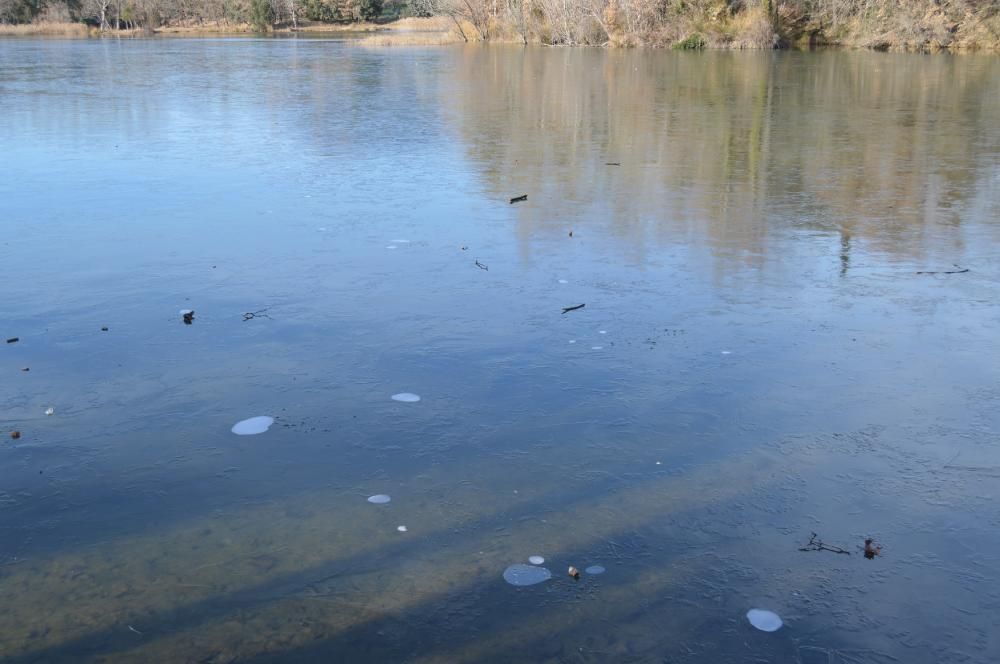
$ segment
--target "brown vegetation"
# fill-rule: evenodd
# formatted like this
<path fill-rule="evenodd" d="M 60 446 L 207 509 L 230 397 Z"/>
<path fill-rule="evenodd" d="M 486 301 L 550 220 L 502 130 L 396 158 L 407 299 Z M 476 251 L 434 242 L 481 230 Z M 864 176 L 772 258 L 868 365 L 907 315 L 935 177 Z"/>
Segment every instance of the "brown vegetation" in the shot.
<path fill-rule="evenodd" d="M 58 22 L 36 22 L 24 24 L 0 24 L 0 36 L 49 36 L 72 37 L 87 37 L 91 29 L 87 25 L 80 23 Z"/>
<path fill-rule="evenodd" d="M 40 34 L 84 37 L 88 30 L 81 19 L 104 30 L 154 30 L 170 34 L 288 30 L 321 31 L 381 31 L 385 26 L 374 21 L 387 6 L 397 15 L 416 14 L 435 18 L 408 18 L 393 25 L 393 32 L 364 40 L 364 45 L 435 44 L 479 41 L 608 46 L 661 46 L 688 49 L 716 48 L 767 49 L 785 46 L 837 45 L 880 50 L 954 50 L 997 49 L 1000 44 L 1000 0 L 263 0 L 203 0 L 195 6 L 184 0 L 52 0 L 40 3 L 28 0 L 0 0 L 0 35 Z M 30 7 L 44 7 L 33 13 Z"/>
<path fill-rule="evenodd" d="M 646 45 L 686 48 L 737 48 L 768 49 L 782 46 L 831 44 L 886 50 L 992 49 L 1000 45 L 1000 3 L 992 0 L 728 0 L 439 0 L 416 0 L 425 12 L 451 18 L 460 37 L 467 41 L 504 40 L 534 41 L 549 44 L 583 44 L 617 46 Z"/>

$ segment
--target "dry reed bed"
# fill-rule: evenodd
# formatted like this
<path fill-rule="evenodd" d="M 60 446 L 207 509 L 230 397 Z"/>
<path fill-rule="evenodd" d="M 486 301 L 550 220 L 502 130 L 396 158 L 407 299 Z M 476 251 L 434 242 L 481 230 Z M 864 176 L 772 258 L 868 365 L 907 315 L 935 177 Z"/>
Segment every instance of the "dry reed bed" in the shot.
<path fill-rule="evenodd" d="M 91 28 L 83 23 L 57 22 L 40 22 L 36 23 L 10 25 L 8 24 L 0 24 L 0 36 L 51 36 L 74 37 L 87 37 L 91 32 Z"/>

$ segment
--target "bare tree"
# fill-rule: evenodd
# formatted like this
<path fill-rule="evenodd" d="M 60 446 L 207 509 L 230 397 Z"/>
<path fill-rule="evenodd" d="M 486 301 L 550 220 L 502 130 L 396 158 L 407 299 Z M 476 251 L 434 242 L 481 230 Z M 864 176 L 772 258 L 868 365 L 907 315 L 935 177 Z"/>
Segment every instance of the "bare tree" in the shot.
<path fill-rule="evenodd" d="M 84 6 L 84 11 L 85 15 L 98 21 L 101 30 L 106 31 L 110 29 L 110 24 L 108 20 L 109 9 L 112 7 L 112 0 L 88 0 Z"/>

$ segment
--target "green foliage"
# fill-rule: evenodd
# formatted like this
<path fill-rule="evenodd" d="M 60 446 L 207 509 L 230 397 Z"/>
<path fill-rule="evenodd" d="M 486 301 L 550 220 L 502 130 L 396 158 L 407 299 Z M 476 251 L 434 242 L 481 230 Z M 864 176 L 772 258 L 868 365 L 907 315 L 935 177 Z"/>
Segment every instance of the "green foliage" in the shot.
<path fill-rule="evenodd" d="M 337 6 L 326 0 L 303 0 L 300 5 L 303 13 L 306 18 L 311 21 L 326 22 L 334 22 L 342 19 L 337 10 Z"/>
<path fill-rule="evenodd" d="M 41 13 L 44 8 L 44 4 L 42 0 L 12 0 L 14 1 L 0 3 L 0 22 L 19 23 L 26 23 L 30 22 Z"/>
<path fill-rule="evenodd" d="M 249 21 L 253 28 L 259 32 L 264 32 L 268 31 L 272 28 L 274 21 L 274 13 L 273 8 L 269 0 L 251 0 L 250 4 Z"/>
<path fill-rule="evenodd" d="M 672 48 L 679 50 L 699 50 L 704 49 L 707 45 L 705 38 L 700 33 L 693 33 L 674 44 Z"/>
<path fill-rule="evenodd" d="M 249 17 L 249 8 L 245 0 L 223 0 L 223 16 L 226 21 L 237 24 L 250 22 Z"/>
<path fill-rule="evenodd" d="M 353 0 L 352 4 L 353 8 L 354 18 L 361 21 L 373 21 L 379 18 L 382 12 L 383 4 L 383 0 Z"/>

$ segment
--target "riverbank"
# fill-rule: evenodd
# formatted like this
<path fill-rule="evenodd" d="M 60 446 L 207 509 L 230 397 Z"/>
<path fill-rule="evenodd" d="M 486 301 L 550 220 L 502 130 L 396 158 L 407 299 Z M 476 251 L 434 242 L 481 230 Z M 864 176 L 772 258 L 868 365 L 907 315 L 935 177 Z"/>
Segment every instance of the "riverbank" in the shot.
<path fill-rule="evenodd" d="M 0 36 L 44 36 L 78 38 L 91 36 L 96 37 L 106 36 L 119 37 L 152 36 L 156 35 L 171 36 L 233 35 L 257 33 L 249 23 L 242 23 L 211 21 L 198 22 L 186 25 L 170 25 L 157 28 L 140 28 L 103 31 L 83 23 L 43 21 L 33 23 L 12 25 L 0 24 Z M 387 24 L 363 23 L 333 24 L 303 21 L 295 28 L 283 25 L 275 26 L 270 33 L 371 33 L 384 31 L 409 29 L 405 20 Z"/>
<path fill-rule="evenodd" d="M 428 18 L 406 18 L 386 23 L 330 23 L 299 21 L 294 27 L 286 22 L 274 26 L 269 33 L 338 34 L 372 33 L 358 41 L 361 45 L 374 47 L 432 45 L 478 42 L 625 47 L 638 46 L 694 50 L 705 49 L 759 49 L 833 47 L 902 52 L 1000 51 L 1000 10 L 993 8 L 969 9 L 963 0 L 952 0 L 936 4 L 920 1 L 890 11 L 887 0 L 876 0 L 867 12 L 844 13 L 831 10 L 809 13 L 793 2 L 734 9 L 728 4 L 700 10 L 694 5 L 654 18 L 609 3 L 603 12 L 571 18 L 559 17 L 560 5 L 521 16 L 510 11 L 495 15 L 477 10 L 474 3 L 439 5 L 440 15 Z M 103 32 L 82 23 L 42 21 L 28 24 L 0 26 L 0 36 L 184 36 L 258 33 L 249 22 L 194 21 L 157 27 Z M 538 7 L 545 7 L 547 0 L 539 0 Z"/>
<path fill-rule="evenodd" d="M 0 24 L 0 37 L 5 36 L 19 37 L 24 36 L 45 36 L 76 38 L 89 37 L 92 33 L 96 34 L 99 32 L 84 23 L 58 22 L 45 21 L 25 24 Z"/>
<path fill-rule="evenodd" d="M 748 2 L 693 1 L 665 6 L 646 0 L 601 0 L 594 9 L 556 0 L 533 0 L 532 4 L 508 4 L 504 10 L 491 10 L 487 0 L 471 0 L 455 5 L 443 0 L 437 10 L 452 20 L 444 29 L 453 41 L 490 41 L 613 47 L 645 46 L 684 49 L 757 49 L 835 47 L 884 51 L 1000 51 L 1000 5 L 983 6 L 968 0 L 916 0 L 902 4 L 893 0 L 869 0 L 862 5 L 852 0 L 834 0 L 820 5 L 794 0 L 755 0 Z M 371 42 L 382 44 L 407 43 L 407 36 L 387 35 Z"/>

